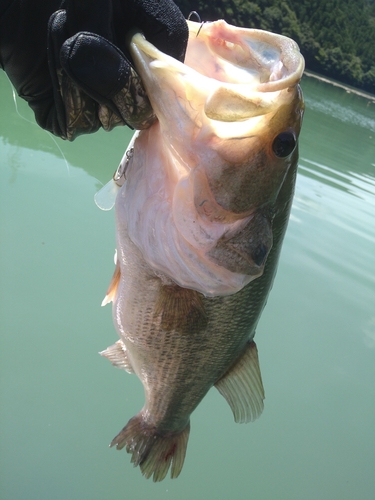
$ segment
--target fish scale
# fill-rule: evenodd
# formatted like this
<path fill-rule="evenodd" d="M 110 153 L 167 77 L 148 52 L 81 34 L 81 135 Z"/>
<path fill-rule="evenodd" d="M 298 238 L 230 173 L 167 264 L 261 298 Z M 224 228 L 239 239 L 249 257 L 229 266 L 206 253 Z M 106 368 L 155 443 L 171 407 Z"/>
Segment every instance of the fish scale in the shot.
<path fill-rule="evenodd" d="M 189 21 L 190 36 L 187 55 L 191 68 L 161 53 L 138 34 L 132 38 L 131 50 L 136 67 L 143 81 L 158 120 L 149 129 L 139 132 L 131 143 L 132 155 L 126 155 L 126 180 L 116 198 L 117 257 L 116 269 L 104 303 L 113 300 L 113 320 L 121 340 L 101 353 L 116 366 L 136 374 L 144 384 L 145 404 L 112 441 L 111 446 L 127 450 L 144 475 L 158 481 L 163 480 L 170 467 L 172 478 L 178 477 L 183 465 L 190 429 L 190 415 L 214 385 L 230 405 L 236 422 L 249 422 L 259 417 L 263 409 L 264 392 L 254 338 L 256 327 L 272 286 L 292 204 L 298 159 L 297 141 L 303 113 L 303 100 L 298 84 L 303 72 L 303 60 L 295 43 L 282 36 L 229 26 L 223 20 L 203 26 Z M 238 87 L 232 82 L 218 81 L 208 75 L 208 65 L 202 73 L 197 73 L 197 59 L 192 56 L 199 32 L 199 51 L 207 46 L 210 50 L 202 59 L 215 58 L 215 47 L 228 58 L 224 67 L 236 62 L 236 54 L 240 53 L 244 72 L 246 43 L 252 46 L 248 70 L 252 76 L 262 60 L 266 67 L 259 69 L 260 74 L 278 74 L 280 81 L 260 82 L 252 77 Z M 205 113 L 205 105 L 216 91 L 224 100 L 214 120 Z M 279 54 L 280 61 L 265 61 L 268 42 L 272 56 Z M 244 103 L 243 120 L 238 119 L 238 99 Z M 225 111 L 234 101 L 237 107 L 235 114 Z M 259 57 L 253 55 L 257 47 L 261 49 Z M 263 100 L 265 104 L 260 112 L 259 103 Z M 232 183 L 230 175 L 239 175 Z"/>

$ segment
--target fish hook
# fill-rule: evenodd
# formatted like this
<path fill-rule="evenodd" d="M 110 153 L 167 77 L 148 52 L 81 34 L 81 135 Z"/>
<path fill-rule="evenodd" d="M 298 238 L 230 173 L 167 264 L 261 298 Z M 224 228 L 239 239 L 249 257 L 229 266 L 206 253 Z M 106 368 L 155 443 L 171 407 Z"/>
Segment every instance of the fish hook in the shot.
<path fill-rule="evenodd" d="M 196 12 L 198 11 L 191 11 L 189 14 L 187 19 L 190 20 L 192 16 L 196 16 L 198 20 L 198 22 L 202 22 L 200 17 L 198 13 Z"/>
<path fill-rule="evenodd" d="M 196 35 L 197 38 L 204 24 L 208 22 L 209 21 L 205 21 L 201 22 L 201 24 Z"/>
<path fill-rule="evenodd" d="M 201 26 L 200 26 L 196 35 L 197 38 L 203 26 L 207 21 L 202 21 L 197 11 L 191 11 L 188 16 L 188 20 L 192 20 L 191 19 L 192 16 L 196 16 L 198 20 L 199 23 L 201 23 Z"/>

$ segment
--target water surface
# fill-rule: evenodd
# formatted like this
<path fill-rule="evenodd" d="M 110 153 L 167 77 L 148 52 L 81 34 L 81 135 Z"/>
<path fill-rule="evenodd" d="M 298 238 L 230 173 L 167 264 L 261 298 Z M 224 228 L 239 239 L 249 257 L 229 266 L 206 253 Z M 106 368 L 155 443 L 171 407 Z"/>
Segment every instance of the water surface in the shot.
<path fill-rule="evenodd" d="M 0 500 L 224 499 L 285 500 L 373 500 L 375 486 L 375 103 L 308 77 L 302 82 L 307 107 L 300 145 L 300 166 L 293 208 L 276 281 L 256 334 L 266 395 L 264 414 L 255 424 L 235 425 L 229 406 L 213 388 L 192 416 L 190 440 L 183 472 L 177 480 L 155 484 L 144 479 L 130 463 L 128 454 L 107 448 L 110 440 L 143 405 L 143 390 L 137 378 L 115 369 L 96 353 L 116 341 L 110 307 L 99 307 L 113 271 L 114 231 L 113 212 L 99 212 L 92 198 L 100 185 L 110 179 L 132 134 L 124 128 L 65 143 L 38 129 L 26 104 L 18 100 L 14 104 L 11 88 L 4 74 L 0 74 L 0 101 L 2 105 L 0 124 L 0 293 L 0 384 Z"/>

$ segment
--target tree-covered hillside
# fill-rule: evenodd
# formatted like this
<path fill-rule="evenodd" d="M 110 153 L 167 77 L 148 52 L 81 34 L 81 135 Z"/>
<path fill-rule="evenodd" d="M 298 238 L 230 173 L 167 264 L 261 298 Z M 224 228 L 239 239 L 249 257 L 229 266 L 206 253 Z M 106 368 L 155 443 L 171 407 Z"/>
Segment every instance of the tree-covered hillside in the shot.
<path fill-rule="evenodd" d="M 246 0 L 175 0 L 186 17 L 193 10 L 198 12 L 203 21 L 208 21 L 223 18 L 229 23 L 239 26 L 262 29 L 289 36 L 298 43 L 306 61 L 306 68 L 375 94 L 375 0 L 260 0 L 253 2 Z"/>

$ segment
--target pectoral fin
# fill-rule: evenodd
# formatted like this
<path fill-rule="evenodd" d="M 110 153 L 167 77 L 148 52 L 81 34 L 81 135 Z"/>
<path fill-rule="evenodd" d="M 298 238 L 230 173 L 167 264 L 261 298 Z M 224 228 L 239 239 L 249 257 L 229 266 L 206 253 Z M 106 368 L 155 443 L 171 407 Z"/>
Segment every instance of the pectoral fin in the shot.
<path fill-rule="evenodd" d="M 227 401 L 233 412 L 235 422 L 240 423 L 245 423 L 256 420 L 261 414 L 264 406 L 264 393 L 256 345 L 252 340 L 247 346 L 245 351 L 242 356 L 235 365 L 231 367 L 219 381 L 214 385 Z"/>
<path fill-rule="evenodd" d="M 116 265 L 116 267 L 109 286 L 106 293 L 105 297 L 100 305 L 104 306 L 114 300 L 117 290 L 121 275 L 119 262 L 117 260 Z"/>
<path fill-rule="evenodd" d="M 126 347 L 124 343 L 120 340 L 114 344 L 103 351 L 99 352 L 99 354 L 105 357 L 110 360 L 110 361 L 114 366 L 124 370 L 130 373 L 135 373 L 128 358 Z"/>
<path fill-rule="evenodd" d="M 199 292 L 189 289 L 183 288 L 175 284 L 171 285 L 161 285 L 156 306 L 156 312 L 161 315 L 161 325 L 164 330 L 168 331 L 175 330 L 181 333 L 190 335 L 194 332 L 197 333 L 202 331 L 207 325 L 207 318 L 202 300 L 202 296 Z"/>

